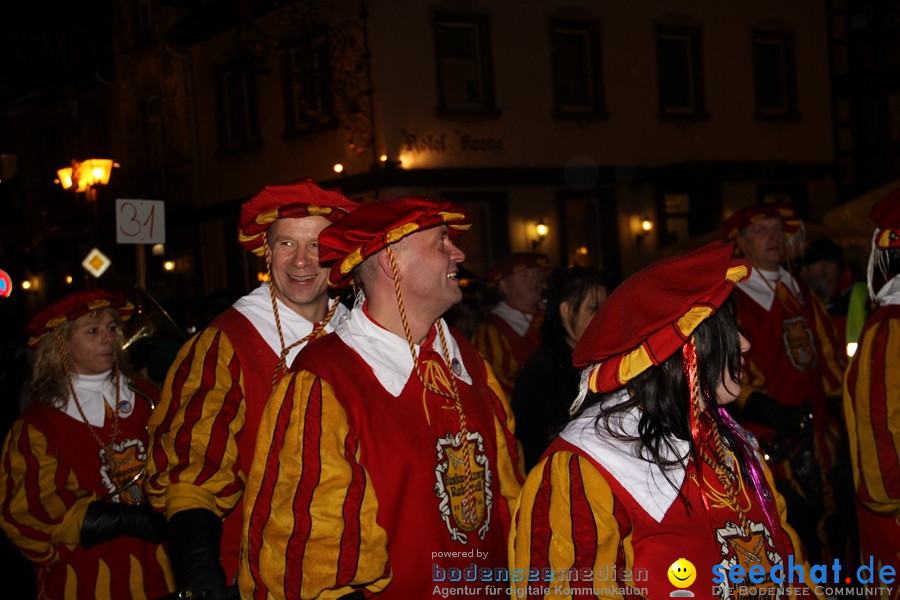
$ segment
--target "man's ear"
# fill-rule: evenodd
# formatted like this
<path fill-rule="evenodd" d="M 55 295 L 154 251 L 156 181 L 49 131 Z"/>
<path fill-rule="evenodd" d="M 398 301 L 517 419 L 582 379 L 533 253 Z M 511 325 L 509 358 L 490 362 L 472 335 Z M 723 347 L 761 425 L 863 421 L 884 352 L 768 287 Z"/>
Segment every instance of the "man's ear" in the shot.
<path fill-rule="evenodd" d="M 393 270 L 391 266 L 391 262 L 389 252 L 387 248 L 378 252 L 375 258 L 377 259 L 379 267 L 389 279 L 393 280 Z"/>
<path fill-rule="evenodd" d="M 498 288 L 504 297 L 508 296 L 508 288 L 507 283 L 505 277 L 498 282 Z"/>
<path fill-rule="evenodd" d="M 740 255 L 746 257 L 747 255 L 745 248 L 746 243 L 743 235 L 739 233 L 735 239 L 736 246 L 740 252 Z"/>

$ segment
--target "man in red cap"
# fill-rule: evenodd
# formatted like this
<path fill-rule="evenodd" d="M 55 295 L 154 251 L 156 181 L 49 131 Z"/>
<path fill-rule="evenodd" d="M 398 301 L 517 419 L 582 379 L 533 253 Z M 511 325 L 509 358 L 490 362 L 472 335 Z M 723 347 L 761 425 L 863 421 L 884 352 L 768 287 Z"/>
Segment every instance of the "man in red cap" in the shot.
<path fill-rule="evenodd" d="M 338 288 L 355 281 L 365 295 L 333 334 L 316 341 L 301 352 L 288 375 L 273 392 L 262 419 L 256 452 L 248 483 L 240 585 L 242 597 L 311 598 L 425 598 L 456 585 L 464 571 L 478 574 L 466 584 L 476 595 L 487 596 L 485 570 L 504 569 L 511 510 L 522 480 L 517 442 L 511 430 L 512 413 L 504 395 L 476 350 L 465 339 L 453 335 L 440 315 L 462 299 L 457 276 L 464 254 L 453 242 L 470 225 L 460 206 L 448 202 L 414 197 L 401 197 L 368 203 L 322 232 L 319 238 L 322 261 L 334 261 L 328 282 Z"/>
<path fill-rule="evenodd" d="M 803 540 L 814 562 L 828 557 L 828 545 L 833 544 L 832 553 L 843 557 L 844 535 L 830 529 L 840 519 L 829 519 L 836 511 L 835 491 L 829 482 L 830 471 L 836 464 L 840 441 L 839 407 L 827 405 L 829 397 L 836 400 L 840 393 L 845 357 L 840 339 L 823 305 L 808 288 L 781 265 L 787 261 L 786 246 L 801 244 L 803 223 L 790 206 L 778 203 L 759 203 L 738 211 L 723 223 L 722 231 L 752 266 L 751 277 L 737 285 L 736 300 L 741 331 L 753 346 L 747 354 L 738 414 L 742 424 L 756 435 L 767 452 L 779 490 L 788 502 L 788 518 Z"/>
<path fill-rule="evenodd" d="M 473 335 L 472 342 L 491 365 L 498 380 L 507 396 L 511 397 L 517 375 L 529 357 L 540 347 L 543 318 L 542 301 L 543 277 L 549 268 L 549 261 L 546 255 L 534 253 L 514 253 L 499 262 L 488 274 L 488 284 L 497 287 L 503 296 L 503 300 L 486 316 Z"/>
<path fill-rule="evenodd" d="M 337 190 L 323 190 L 309 178 L 291 184 L 267 186 L 242 206 L 238 240 L 244 248 L 265 257 L 269 281 L 242 298 L 183 346 L 167 374 L 160 403 L 149 423 L 151 442 L 146 489 L 153 505 L 168 516 L 171 554 L 179 591 L 205 593 L 207 599 L 223 599 L 227 585 L 236 579 L 242 521 L 241 498 L 253 453 L 260 416 L 271 389 L 306 342 L 331 330 L 332 325 L 346 309 L 334 299 L 329 309 L 326 271 L 319 266 L 318 235 L 325 227 L 359 206 Z"/>
<path fill-rule="evenodd" d="M 888 565 L 900 573 L 900 450 L 896 441 L 900 431 L 900 313 L 900 217 L 900 188 L 877 203 L 868 216 L 876 224 L 868 267 L 869 292 L 878 305 L 863 328 L 858 349 L 851 361 L 844 388 L 844 409 L 850 441 L 851 462 L 854 474 L 860 553 L 864 561 L 874 556 L 876 570 Z M 896 590 L 892 598 L 900 597 Z"/>

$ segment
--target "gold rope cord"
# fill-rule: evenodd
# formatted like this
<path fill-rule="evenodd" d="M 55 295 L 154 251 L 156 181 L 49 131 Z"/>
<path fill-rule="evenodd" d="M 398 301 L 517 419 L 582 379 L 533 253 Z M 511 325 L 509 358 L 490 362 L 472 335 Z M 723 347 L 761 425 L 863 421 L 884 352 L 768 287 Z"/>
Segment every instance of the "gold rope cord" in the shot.
<path fill-rule="evenodd" d="M 267 278 L 271 304 L 273 311 L 281 349 L 278 362 L 272 376 L 272 388 L 274 388 L 284 373 L 284 369 L 287 356 L 292 349 L 316 337 L 323 328 L 329 323 L 337 308 L 339 301 L 336 297 L 323 320 L 315 325 L 309 334 L 287 346 L 285 344 L 283 332 L 280 319 L 271 267 L 271 254 L 266 230 L 263 234 L 264 253 L 266 266 Z"/>
<path fill-rule="evenodd" d="M 392 271 L 395 293 L 405 334 L 413 361 L 414 368 L 419 380 L 426 389 L 437 395 L 453 400 L 455 409 L 458 415 L 462 440 L 462 448 L 465 459 L 465 495 L 463 500 L 462 515 L 473 520 L 468 522 L 473 524 L 476 513 L 476 504 L 474 484 L 471 467 L 473 457 L 468 435 L 467 420 L 460 399 L 454 376 L 450 372 L 449 377 L 451 395 L 426 381 L 421 372 L 415 347 L 411 334 L 400 289 L 399 271 L 392 248 L 389 244 L 386 248 L 389 257 Z M 445 361 L 445 367 L 449 369 L 450 358 L 444 332 L 439 319 L 436 324 L 440 338 Z M 427 418 L 428 412 L 425 397 L 423 395 L 423 406 Z"/>
<path fill-rule="evenodd" d="M 701 456 L 703 461 L 712 469 L 724 491 L 730 506 L 737 514 L 741 527 L 745 534 L 749 536 L 751 532 L 750 524 L 744 510 L 739 501 L 739 493 L 736 488 L 737 474 L 727 466 L 729 462 L 715 421 L 710 424 L 710 431 L 716 455 L 715 461 L 701 448 L 696 449 Z M 699 371 L 693 336 L 690 337 L 688 352 L 690 363 L 687 367 L 688 382 L 692 399 L 692 417 L 695 421 L 699 431 L 700 421 L 700 415 L 703 414 L 701 389 L 697 379 Z M 701 441 L 695 439 L 695 443 Z"/>
<path fill-rule="evenodd" d="M 108 443 L 104 443 L 96 429 L 88 420 L 78 399 L 71 376 L 67 350 L 58 329 L 54 329 L 53 333 L 60 353 L 68 387 L 79 413 L 88 429 L 99 445 L 105 452 L 107 463 L 112 471 L 117 471 L 118 466 L 112 446 L 120 435 L 119 405 L 120 401 L 120 371 L 117 357 L 114 362 L 115 396 L 115 404 L 113 422 L 113 430 Z"/>

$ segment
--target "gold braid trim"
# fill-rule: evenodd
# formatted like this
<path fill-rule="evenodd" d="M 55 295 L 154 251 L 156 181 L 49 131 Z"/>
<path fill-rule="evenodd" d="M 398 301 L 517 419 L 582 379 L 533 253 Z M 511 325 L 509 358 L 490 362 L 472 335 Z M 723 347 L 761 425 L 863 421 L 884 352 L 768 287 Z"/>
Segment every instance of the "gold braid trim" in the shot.
<path fill-rule="evenodd" d="M 273 389 L 286 371 L 285 364 L 287 356 L 292 349 L 313 339 L 318 335 L 331 320 L 340 302 L 338 298 L 335 298 L 322 321 L 316 323 L 310 333 L 288 346 L 283 348 L 280 354 L 279 361 L 273 373 L 272 384 Z M 281 333 L 279 325 L 279 334 Z"/>
<path fill-rule="evenodd" d="M 272 375 L 272 385 L 273 389 L 284 374 L 286 357 L 293 348 L 314 338 L 330 321 L 336 310 L 339 302 L 336 298 L 322 321 L 314 326 L 313 330 L 307 335 L 288 346 L 285 345 L 284 337 L 280 319 L 271 267 L 271 253 L 268 241 L 267 231 L 262 232 L 267 278 L 271 304 L 273 311 L 281 349 L 278 363 Z"/>
<path fill-rule="evenodd" d="M 68 353 L 61 335 L 56 328 L 53 332 L 60 353 L 68 387 L 80 415 L 91 434 L 105 452 L 106 460 L 109 468 L 115 471 L 118 467 L 112 447 L 120 435 L 119 405 L 120 401 L 120 371 L 117 357 L 114 362 L 115 396 L 115 403 L 113 423 L 113 430 L 108 443 L 104 443 L 96 429 L 88 420 L 78 399 L 71 376 L 71 372 L 68 360 Z"/>
<path fill-rule="evenodd" d="M 458 415 L 462 442 L 462 447 L 465 463 L 465 495 L 462 502 L 462 510 L 463 518 L 474 518 L 476 511 L 475 487 L 471 467 L 473 457 L 468 435 L 467 420 L 460 399 L 454 376 L 449 373 L 449 378 L 451 395 L 426 381 L 420 369 L 414 343 L 412 339 L 400 288 L 400 282 L 399 271 L 392 248 L 388 245 L 386 249 L 390 260 L 395 292 L 402 323 L 413 361 L 414 369 L 419 380 L 426 389 L 440 396 L 453 400 L 454 408 Z M 445 366 L 449 369 L 450 359 L 449 352 L 441 322 L 437 319 L 436 324 L 441 343 L 445 361 Z M 430 419 L 426 402 L 426 398 L 423 394 L 423 406 L 429 425 Z"/>
<path fill-rule="evenodd" d="M 710 424 L 710 430 L 716 456 L 715 462 L 702 448 L 695 449 L 701 456 L 703 461 L 712 469 L 724 491 L 730 506 L 737 514 L 742 530 L 748 537 L 751 533 L 750 523 L 739 500 L 739 490 L 735 487 L 738 478 L 734 471 L 727 466 L 729 462 L 715 421 Z M 700 421 L 699 417 L 703 412 L 702 396 L 700 386 L 697 380 L 699 373 L 696 350 L 692 349 L 690 353 L 691 363 L 690 368 L 690 390 L 692 398 L 692 407 L 693 417 L 699 429 Z M 693 335 L 688 342 L 695 348 Z"/>

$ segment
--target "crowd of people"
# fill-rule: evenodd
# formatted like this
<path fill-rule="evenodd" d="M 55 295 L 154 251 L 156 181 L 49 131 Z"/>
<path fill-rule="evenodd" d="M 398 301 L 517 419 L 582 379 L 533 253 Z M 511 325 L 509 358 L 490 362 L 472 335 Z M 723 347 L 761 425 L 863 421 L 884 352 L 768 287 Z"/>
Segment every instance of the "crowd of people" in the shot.
<path fill-rule="evenodd" d="M 870 215 L 874 228 L 865 299 L 847 278 L 839 246 L 827 240 L 803 246 L 803 222 L 788 204 L 758 203 L 736 212 L 722 223 L 723 239 L 652 264 L 617 284 L 595 267 L 552 267 L 547 255 L 515 252 L 494 265 L 485 279 L 501 295 L 469 337 L 444 319 L 463 296 L 459 274 L 465 255 L 455 243 L 472 225 L 461 205 L 413 195 L 362 202 L 306 179 L 266 187 L 242 206 L 237 241 L 264 260 L 268 277 L 180 347 L 160 388 L 129 364 L 122 328 L 136 308 L 119 293 L 93 288 L 63 296 L 32 317 L 27 328 L 35 354 L 28 404 L 8 432 L 0 454 L 0 529 L 34 568 L 34 595 L 43 598 L 305 598 L 547 597 L 582 598 L 697 596 L 712 598 L 831 596 L 813 584 L 816 566 L 840 564 L 851 577 L 857 564 L 900 570 L 900 308 L 900 189 L 876 204 Z M 852 578 L 834 580 L 835 594 L 900 599 L 900 585 L 855 591 Z M 761 570 L 750 581 L 731 577 L 755 566 Z M 852 339 L 860 348 L 849 360 L 845 345 Z"/>

